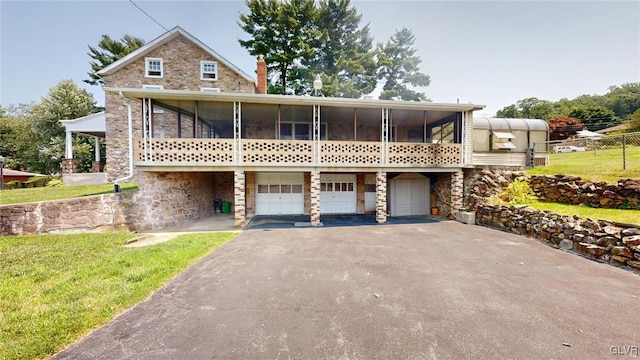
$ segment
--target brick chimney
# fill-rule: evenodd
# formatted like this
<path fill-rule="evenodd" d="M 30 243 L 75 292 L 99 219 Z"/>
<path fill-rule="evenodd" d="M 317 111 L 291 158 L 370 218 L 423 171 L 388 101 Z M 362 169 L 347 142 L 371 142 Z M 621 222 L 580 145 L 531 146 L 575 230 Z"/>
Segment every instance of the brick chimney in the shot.
<path fill-rule="evenodd" d="M 257 88 L 256 92 L 259 94 L 267 94 L 267 66 L 263 55 L 259 55 L 257 63 Z"/>

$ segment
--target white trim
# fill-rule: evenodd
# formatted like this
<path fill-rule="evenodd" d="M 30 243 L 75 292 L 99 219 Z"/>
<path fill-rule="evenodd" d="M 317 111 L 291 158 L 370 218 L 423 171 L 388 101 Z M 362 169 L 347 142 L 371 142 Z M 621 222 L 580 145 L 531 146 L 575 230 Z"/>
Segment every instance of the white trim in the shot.
<path fill-rule="evenodd" d="M 221 92 L 221 90 L 220 88 L 208 87 L 201 87 L 201 91 L 204 92 L 213 92 L 217 93 Z"/>
<path fill-rule="evenodd" d="M 150 89 L 159 90 L 163 90 L 163 85 L 157 85 L 145 84 L 141 87 L 144 89 Z"/>
<path fill-rule="evenodd" d="M 218 79 L 218 68 L 217 61 L 207 61 L 203 60 L 201 61 L 200 62 L 200 80 L 207 81 L 217 81 Z M 212 65 L 215 67 L 215 71 L 211 72 L 212 71 L 205 71 L 205 66 L 207 66 L 208 65 Z M 213 74 L 213 78 L 204 76 L 207 74 Z"/>
<path fill-rule="evenodd" d="M 163 70 L 163 59 L 161 58 L 157 58 L 145 57 L 145 75 L 143 75 L 147 78 L 163 78 L 164 73 Z M 151 61 L 155 62 L 158 61 L 160 69 L 159 70 L 160 74 L 158 75 L 150 75 L 149 72 L 152 71 L 149 67 L 149 62 L 152 62 Z M 157 70 L 152 70 L 155 71 Z"/>
<path fill-rule="evenodd" d="M 122 58 L 108 66 L 97 72 L 99 76 L 107 75 L 132 62 L 139 58 L 141 56 L 148 53 L 157 47 L 169 40 L 178 35 L 183 35 L 219 61 L 243 77 L 247 81 L 255 83 L 257 81 L 252 78 L 246 73 L 231 63 L 219 54 L 207 46 L 199 40 L 178 26 L 177 26 Z"/>

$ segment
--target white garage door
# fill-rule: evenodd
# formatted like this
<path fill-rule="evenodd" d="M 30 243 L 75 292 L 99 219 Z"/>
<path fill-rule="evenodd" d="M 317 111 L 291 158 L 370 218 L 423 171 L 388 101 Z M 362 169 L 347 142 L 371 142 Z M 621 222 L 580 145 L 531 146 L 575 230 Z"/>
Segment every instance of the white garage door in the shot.
<path fill-rule="evenodd" d="M 423 179 L 417 179 L 394 179 L 392 187 L 392 204 L 391 209 L 392 211 L 391 216 L 402 216 L 427 215 L 429 206 L 428 202 L 429 180 L 425 178 Z"/>
<path fill-rule="evenodd" d="M 256 215 L 304 214 L 304 192 L 303 188 L 304 182 L 304 173 L 258 173 L 256 177 L 257 186 L 256 199 Z"/>
<path fill-rule="evenodd" d="M 320 203 L 320 210 L 321 214 L 331 214 L 356 213 L 356 175 L 346 174 L 321 174 Z"/>

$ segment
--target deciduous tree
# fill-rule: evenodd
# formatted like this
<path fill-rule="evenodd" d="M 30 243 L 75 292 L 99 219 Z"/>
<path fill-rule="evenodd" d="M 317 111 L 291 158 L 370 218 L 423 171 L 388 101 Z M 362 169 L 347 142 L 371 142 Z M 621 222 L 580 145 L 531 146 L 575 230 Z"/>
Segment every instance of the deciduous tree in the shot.
<path fill-rule="evenodd" d="M 549 131 L 549 136 L 550 140 L 561 140 L 566 139 L 572 135 L 576 135 L 578 131 L 585 129 L 585 125 L 578 119 L 569 117 L 563 117 L 565 116 L 551 119 L 548 121 Z"/>

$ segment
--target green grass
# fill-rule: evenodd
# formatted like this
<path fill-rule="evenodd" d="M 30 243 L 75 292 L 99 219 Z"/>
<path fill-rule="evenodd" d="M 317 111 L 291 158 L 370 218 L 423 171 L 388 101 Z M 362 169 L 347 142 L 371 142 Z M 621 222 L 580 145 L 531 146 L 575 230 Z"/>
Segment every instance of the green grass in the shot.
<path fill-rule="evenodd" d="M 595 157 L 593 151 L 570 153 L 550 154 L 550 165 L 542 167 L 536 167 L 526 171 L 530 175 L 553 175 L 560 174 L 577 176 L 585 180 L 596 181 L 605 181 L 611 183 L 616 183 L 619 179 L 630 178 L 640 178 L 640 147 L 628 147 L 626 157 L 626 170 L 622 170 L 622 153 L 621 149 L 613 150 L 597 150 Z"/>
<path fill-rule="evenodd" d="M 50 187 L 28 188 L 22 189 L 4 190 L 0 191 L 0 205 L 23 203 L 63 199 L 85 196 L 112 193 L 114 192 L 114 184 L 102 184 L 100 185 L 82 185 L 72 186 Z M 137 189 L 137 183 L 122 183 L 120 189 L 123 191 L 133 190 Z"/>
<path fill-rule="evenodd" d="M 545 210 L 564 215 L 576 215 L 582 218 L 589 218 L 598 220 L 603 219 L 623 223 L 640 225 L 640 210 L 620 209 L 613 209 L 593 208 L 586 206 L 534 201 L 527 204 L 533 208 L 539 210 Z"/>
<path fill-rule="evenodd" d="M 12 237 L 0 237 L 0 359 L 33 359 L 44 358 L 62 349 L 148 296 L 195 261 L 234 237 L 236 233 L 220 233 L 184 235 L 165 243 L 139 248 L 127 248 L 120 246 L 135 234 L 114 234 L 93 234 L 47 235 Z"/>

